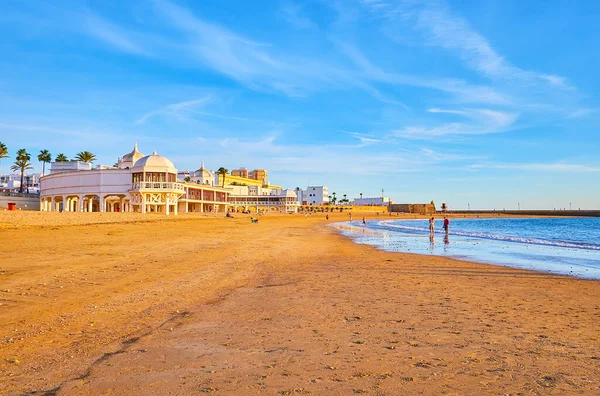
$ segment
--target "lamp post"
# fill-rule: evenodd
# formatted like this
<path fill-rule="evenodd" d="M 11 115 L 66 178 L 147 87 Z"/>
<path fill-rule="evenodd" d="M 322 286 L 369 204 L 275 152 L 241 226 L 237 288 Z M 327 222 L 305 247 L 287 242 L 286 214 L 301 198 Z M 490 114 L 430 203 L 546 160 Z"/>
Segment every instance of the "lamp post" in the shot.
<path fill-rule="evenodd" d="M 470 212 L 470 203 L 468 203 L 468 209 Z"/>
<path fill-rule="evenodd" d="M 518 209 L 520 212 L 520 203 L 518 203 Z"/>
<path fill-rule="evenodd" d="M 572 203 L 569 203 L 570 209 L 571 211 L 572 209 Z"/>

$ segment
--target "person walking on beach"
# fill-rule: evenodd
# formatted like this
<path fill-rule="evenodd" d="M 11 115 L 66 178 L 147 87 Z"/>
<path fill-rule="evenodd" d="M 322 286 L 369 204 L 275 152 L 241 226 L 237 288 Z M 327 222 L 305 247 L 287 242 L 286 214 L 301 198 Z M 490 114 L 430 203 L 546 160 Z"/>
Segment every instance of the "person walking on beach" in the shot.
<path fill-rule="evenodd" d="M 443 227 L 445 232 L 446 237 L 448 236 L 449 230 L 449 226 L 450 222 L 448 218 L 446 217 L 444 217 Z"/>
<path fill-rule="evenodd" d="M 366 220 L 364 216 L 362 219 L 362 222 L 363 226 L 366 226 Z"/>
<path fill-rule="evenodd" d="M 429 225 L 430 237 L 433 237 L 434 235 L 435 221 L 433 216 L 429 221 Z"/>
<path fill-rule="evenodd" d="M 349 221 L 352 221 L 352 213 L 349 213 Z"/>

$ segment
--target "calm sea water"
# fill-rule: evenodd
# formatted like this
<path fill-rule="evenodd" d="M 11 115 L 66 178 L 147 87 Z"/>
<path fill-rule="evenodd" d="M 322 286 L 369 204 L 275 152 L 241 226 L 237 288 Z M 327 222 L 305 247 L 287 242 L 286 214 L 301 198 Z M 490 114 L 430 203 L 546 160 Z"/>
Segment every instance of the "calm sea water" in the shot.
<path fill-rule="evenodd" d="M 513 218 L 509 219 L 451 219 L 449 237 L 445 238 L 442 228 L 442 220 L 436 220 L 435 225 L 436 231 L 433 240 L 429 237 L 428 220 L 384 220 L 368 221 L 365 228 L 359 221 L 335 224 L 343 234 L 353 238 L 356 242 L 374 245 L 384 250 L 444 256 L 470 261 L 488 263 L 594 279 L 600 279 L 600 218 Z"/>

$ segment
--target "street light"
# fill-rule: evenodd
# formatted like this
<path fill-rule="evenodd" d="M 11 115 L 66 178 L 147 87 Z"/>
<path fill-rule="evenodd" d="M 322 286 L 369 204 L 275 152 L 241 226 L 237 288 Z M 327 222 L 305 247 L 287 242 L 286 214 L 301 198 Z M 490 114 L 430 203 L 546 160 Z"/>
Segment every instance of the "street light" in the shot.
<path fill-rule="evenodd" d="M 470 212 L 470 203 L 468 203 L 468 209 Z"/>
<path fill-rule="evenodd" d="M 520 203 L 518 203 L 518 210 L 520 210 Z"/>

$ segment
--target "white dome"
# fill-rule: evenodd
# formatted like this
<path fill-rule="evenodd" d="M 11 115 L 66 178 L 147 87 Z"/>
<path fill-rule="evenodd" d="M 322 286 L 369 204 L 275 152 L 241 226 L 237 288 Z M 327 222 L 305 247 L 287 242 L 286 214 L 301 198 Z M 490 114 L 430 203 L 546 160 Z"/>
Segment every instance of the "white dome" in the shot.
<path fill-rule="evenodd" d="M 132 162 L 134 163 L 145 155 L 138 151 L 137 142 L 136 144 L 135 142 L 133 151 L 129 153 L 124 155 L 121 160 L 123 162 Z"/>
<path fill-rule="evenodd" d="M 135 162 L 134 168 L 142 167 L 163 168 L 175 169 L 174 164 L 170 160 L 165 157 L 159 155 L 155 152 L 151 155 L 143 157 Z"/>

